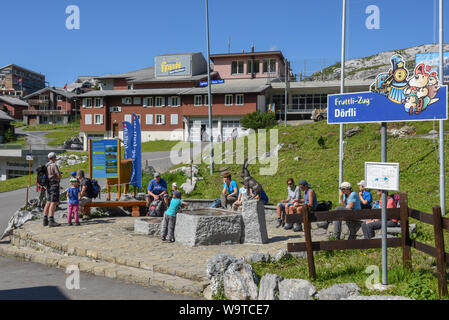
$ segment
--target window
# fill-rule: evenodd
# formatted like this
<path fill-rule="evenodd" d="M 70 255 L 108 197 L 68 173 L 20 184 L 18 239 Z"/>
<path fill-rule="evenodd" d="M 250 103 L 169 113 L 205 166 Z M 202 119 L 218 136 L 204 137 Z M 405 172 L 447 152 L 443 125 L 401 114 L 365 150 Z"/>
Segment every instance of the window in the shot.
<path fill-rule="evenodd" d="M 153 102 L 153 97 L 147 97 L 143 99 L 143 106 L 146 107 L 153 107 L 154 103 Z"/>
<path fill-rule="evenodd" d="M 263 61 L 263 73 L 276 73 L 276 59 L 268 59 Z"/>
<path fill-rule="evenodd" d="M 110 107 L 110 112 L 113 113 L 120 113 L 121 111 L 121 107 L 117 106 L 113 106 L 115 107 Z"/>
<path fill-rule="evenodd" d="M 103 106 L 103 99 L 101 98 L 95 98 L 95 108 L 102 108 Z"/>
<path fill-rule="evenodd" d="M 232 106 L 233 104 L 233 95 L 225 95 L 225 105 L 228 106 Z"/>
<path fill-rule="evenodd" d="M 92 98 L 87 98 L 86 101 L 86 108 L 92 108 Z"/>
<path fill-rule="evenodd" d="M 134 97 L 133 102 L 134 105 L 140 105 L 141 103 L 141 98 L 139 97 Z"/>
<path fill-rule="evenodd" d="M 171 117 L 171 122 L 170 120 L 171 125 L 178 125 L 178 114 L 172 114 Z"/>
<path fill-rule="evenodd" d="M 61 95 L 57 95 L 57 101 L 63 101 L 63 99 Z"/>
<path fill-rule="evenodd" d="M 130 97 L 126 97 L 122 98 L 122 104 L 127 105 L 131 105 L 132 103 L 132 98 Z"/>
<path fill-rule="evenodd" d="M 243 94 L 240 94 L 236 95 L 236 105 L 244 105 L 244 96 Z"/>
<path fill-rule="evenodd" d="M 165 105 L 165 97 L 156 97 L 156 107 L 164 107 Z"/>
<path fill-rule="evenodd" d="M 125 114 L 124 119 L 124 121 L 131 123 L 132 121 L 132 115 L 130 114 Z"/>
<path fill-rule="evenodd" d="M 85 125 L 92 125 L 92 115 L 90 114 L 86 114 L 85 117 Z"/>
<path fill-rule="evenodd" d="M 232 68 L 231 73 L 234 74 L 243 74 L 244 72 L 244 62 L 242 61 L 233 61 L 232 64 Z"/>
<path fill-rule="evenodd" d="M 204 104 L 205 106 L 209 106 L 209 97 L 210 96 L 206 95 L 204 97 Z"/>
<path fill-rule="evenodd" d="M 173 97 L 169 97 L 168 105 L 172 107 L 179 107 L 180 105 L 180 97 L 176 96 L 171 96 Z"/>
<path fill-rule="evenodd" d="M 194 106 L 202 106 L 202 97 L 201 95 L 198 95 L 194 96 Z"/>
<path fill-rule="evenodd" d="M 165 115 L 158 115 L 160 114 L 156 115 L 156 124 L 159 125 L 164 125 L 165 123 Z"/>
<path fill-rule="evenodd" d="M 58 105 L 57 108 L 58 111 L 61 111 L 62 110 L 62 106 Z"/>
<path fill-rule="evenodd" d="M 49 96 L 45 95 L 40 95 L 39 98 L 39 100 L 44 101 L 48 101 L 49 100 Z"/>
<path fill-rule="evenodd" d="M 146 117 L 146 124 L 149 125 L 153 125 L 153 115 L 151 114 L 147 114 Z"/>
<path fill-rule="evenodd" d="M 103 115 L 100 115 L 96 114 L 95 117 L 95 124 L 98 125 L 102 125 L 103 123 Z"/>
<path fill-rule="evenodd" d="M 258 60 L 248 60 L 247 65 L 247 74 L 253 74 L 251 73 L 258 74 L 260 71 L 260 61 Z M 253 68 L 254 66 L 254 70 L 252 73 Z"/>
<path fill-rule="evenodd" d="M 127 86 L 128 90 L 133 90 L 134 88 L 133 89 L 133 84 L 130 84 Z"/>

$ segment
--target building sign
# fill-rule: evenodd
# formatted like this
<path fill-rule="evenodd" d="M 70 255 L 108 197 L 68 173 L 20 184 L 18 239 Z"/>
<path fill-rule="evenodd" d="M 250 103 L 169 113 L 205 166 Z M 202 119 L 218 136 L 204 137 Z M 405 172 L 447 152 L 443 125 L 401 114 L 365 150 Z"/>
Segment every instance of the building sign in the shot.
<path fill-rule="evenodd" d="M 418 65 L 423 64 L 431 66 L 432 69 L 431 72 L 437 72 L 438 74 L 439 66 L 439 57 L 440 57 L 439 53 L 421 53 L 416 55 L 416 65 Z M 445 52 L 444 55 L 443 61 L 444 79 L 445 82 L 449 81 L 449 52 Z"/>
<path fill-rule="evenodd" d="M 120 140 L 91 140 L 91 150 L 89 151 L 91 154 L 92 178 L 118 178 L 119 169 L 118 164 L 120 160 L 119 150 L 119 146 Z"/>
<path fill-rule="evenodd" d="M 219 79 L 221 80 L 213 80 L 211 81 L 212 85 L 225 84 L 225 80 L 223 79 Z M 208 81 L 202 81 L 204 82 L 200 82 L 199 86 L 202 87 L 207 87 L 208 85 Z"/>
<path fill-rule="evenodd" d="M 423 64 L 418 65 L 412 74 L 405 67 L 405 60 L 399 55 L 394 55 L 391 60 L 392 68 L 387 72 L 379 74 L 370 88 L 370 92 L 332 95 L 328 97 L 328 124 L 376 122 L 428 121 L 433 120 L 447 120 L 448 92 L 447 86 L 439 86 L 438 72 L 432 70 L 431 66 Z"/>
<path fill-rule="evenodd" d="M 191 55 L 170 55 L 168 56 L 161 56 L 155 57 L 155 77 L 178 76 L 191 76 L 192 73 L 191 68 Z"/>
<path fill-rule="evenodd" d="M 399 173 L 400 165 L 397 163 L 373 163 L 369 162 L 365 164 L 365 180 L 367 183 L 367 187 L 368 189 L 388 191 L 399 191 Z"/>

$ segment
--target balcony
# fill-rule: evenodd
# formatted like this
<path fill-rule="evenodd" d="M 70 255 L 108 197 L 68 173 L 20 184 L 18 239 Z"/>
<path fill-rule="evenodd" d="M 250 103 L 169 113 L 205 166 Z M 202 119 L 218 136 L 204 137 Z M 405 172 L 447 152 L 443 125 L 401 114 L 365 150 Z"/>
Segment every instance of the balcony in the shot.
<path fill-rule="evenodd" d="M 28 99 L 28 103 L 31 105 L 36 106 L 49 106 L 50 103 L 49 100 L 30 99 L 29 101 Z"/>
<path fill-rule="evenodd" d="M 23 112 L 24 117 L 25 116 L 67 116 L 71 115 L 71 112 L 70 111 L 52 110 L 27 110 Z"/>

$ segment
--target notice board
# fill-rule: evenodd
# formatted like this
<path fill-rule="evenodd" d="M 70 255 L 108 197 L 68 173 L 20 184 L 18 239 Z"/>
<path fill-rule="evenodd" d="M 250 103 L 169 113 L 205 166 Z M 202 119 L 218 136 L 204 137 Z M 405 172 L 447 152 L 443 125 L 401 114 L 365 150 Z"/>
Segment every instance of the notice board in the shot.
<path fill-rule="evenodd" d="M 381 163 L 369 162 L 365 164 L 365 180 L 367 183 L 367 188 L 370 189 L 388 191 L 399 191 L 399 183 L 400 165 L 397 163 Z"/>

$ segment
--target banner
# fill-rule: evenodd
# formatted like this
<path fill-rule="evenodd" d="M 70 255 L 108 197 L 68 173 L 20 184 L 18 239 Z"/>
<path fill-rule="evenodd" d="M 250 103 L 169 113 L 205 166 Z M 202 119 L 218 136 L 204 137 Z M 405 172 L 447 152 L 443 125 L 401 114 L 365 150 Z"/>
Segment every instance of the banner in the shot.
<path fill-rule="evenodd" d="M 439 60 L 440 54 L 438 53 L 419 53 L 421 54 L 416 54 L 416 65 L 424 64 L 426 65 L 430 65 L 432 69 L 431 72 L 438 72 L 439 70 L 439 65 L 440 61 Z M 443 60 L 444 80 L 445 82 L 449 81 L 449 52 L 445 52 L 443 56 Z"/>
<path fill-rule="evenodd" d="M 352 93 L 348 94 L 328 95 L 328 124 L 376 122 L 428 121 L 433 120 L 448 120 L 448 86 L 439 86 L 438 72 L 432 70 L 431 66 L 423 64 L 418 65 L 412 74 L 406 69 L 404 59 L 399 55 L 394 55 L 391 59 L 392 67 L 389 71 L 378 75 L 375 82 L 370 86 L 370 92 Z"/>
<path fill-rule="evenodd" d="M 142 188 L 142 159 L 141 154 L 142 156 L 141 139 L 141 130 L 140 123 L 139 119 L 137 115 L 133 114 L 132 129 L 133 136 L 132 147 L 132 154 L 131 158 L 133 162 L 133 167 L 131 180 L 130 185 L 140 188 Z"/>
<path fill-rule="evenodd" d="M 91 154 L 92 168 L 92 178 L 118 178 L 118 162 L 120 158 L 118 152 L 120 140 L 91 140 L 91 150 L 89 150 Z"/>
<path fill-rule="evenodd" d="M 124 159 L 131 159 L 132 157 L 133 137 L 133 133 L 132 124 L 128 122 L 124 121 L 123 124 L 123 132 L 124 152 Z"/>

